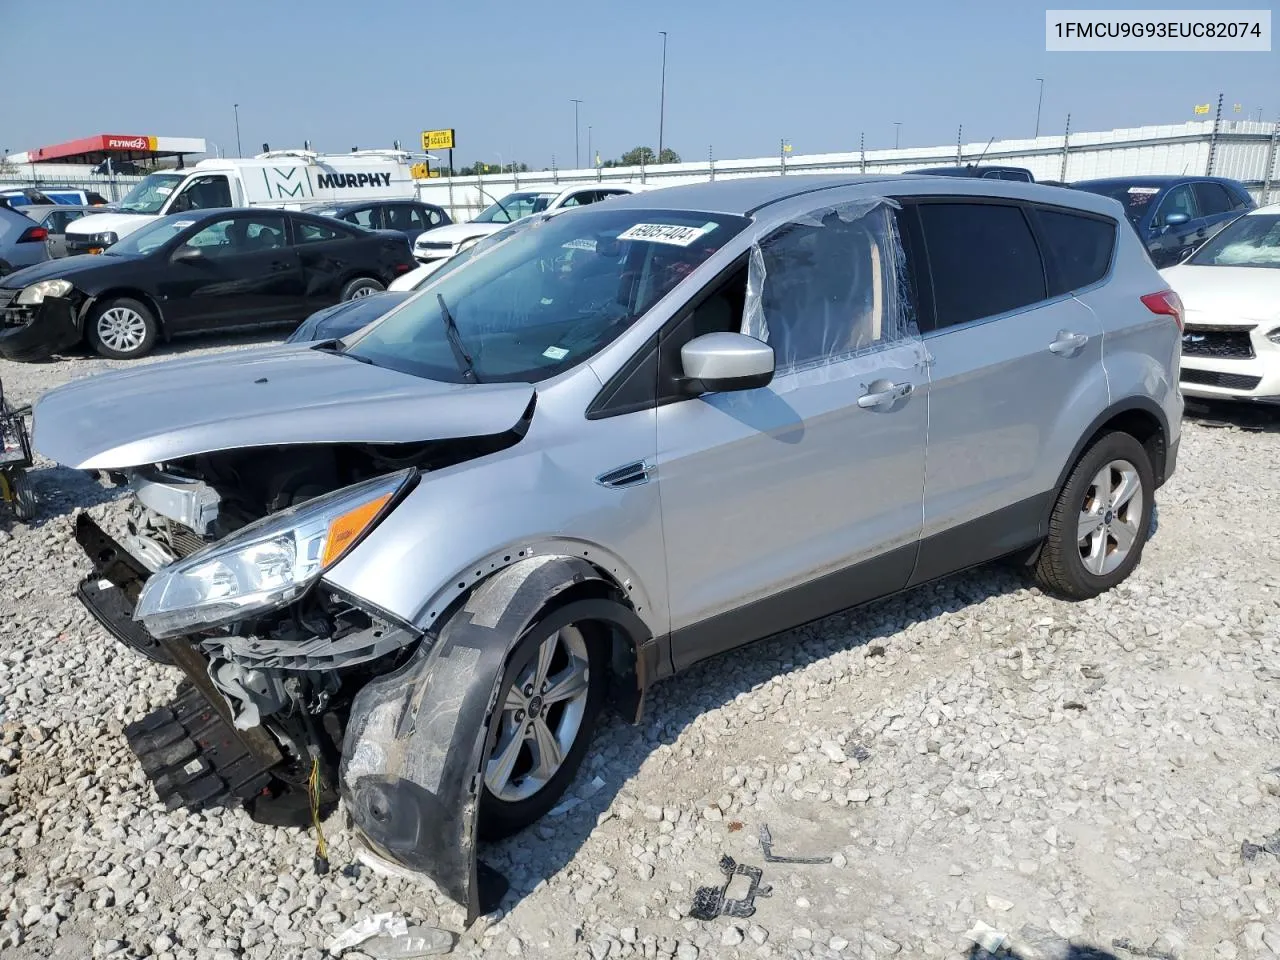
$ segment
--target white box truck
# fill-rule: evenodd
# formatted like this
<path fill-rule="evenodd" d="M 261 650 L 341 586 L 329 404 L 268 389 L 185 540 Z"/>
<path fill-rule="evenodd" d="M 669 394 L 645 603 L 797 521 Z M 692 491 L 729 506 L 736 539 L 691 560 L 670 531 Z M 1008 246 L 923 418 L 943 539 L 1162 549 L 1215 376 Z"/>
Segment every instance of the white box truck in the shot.
<path fill-rule="evenodd" d="M 327 156 L 299 149 L 266 152 L 250 159 L 206 159 L 185 170 L 167 170 L 150 173 L 109 210 L 69 225 L 66 233 L 69 254 L 97 253 L 144 225 L 164 215 L 199 209 L 254 206 L 293 208 L 312 202 L 412 198 L 417 195 L 408 152 L 393 150 L 367 150 Z"/>

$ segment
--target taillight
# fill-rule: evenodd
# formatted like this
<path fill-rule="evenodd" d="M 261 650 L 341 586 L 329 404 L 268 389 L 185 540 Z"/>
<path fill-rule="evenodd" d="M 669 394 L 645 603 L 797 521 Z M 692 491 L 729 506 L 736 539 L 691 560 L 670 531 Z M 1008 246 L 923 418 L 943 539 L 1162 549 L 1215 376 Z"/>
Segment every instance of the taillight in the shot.
<path fill-rule="evenodd" d="M 1140 297 L 1143 304 L 1153 313 L 1159 315 L 1166 315 L 1173 318 L 1180 333 L 1183 329 L 1184 323 L 1184 308 L 1182 302 L 1176 293 L 1170 289 L 1161 291 Z"/>
<path fill-rule="evenodd" d="M 413 264 L 398 262 L 393 267 L 393 271 L 397 274 L 402 274 L 407 272 L 415 267 L 416 263 Z"/>
<path fill-rule="evenodd" d="M 34 226 L 24 231 L 19 237 L 17 242 L 44 242 L 48 236 L 48 232 L 46 228 L 39 226 Z"/>

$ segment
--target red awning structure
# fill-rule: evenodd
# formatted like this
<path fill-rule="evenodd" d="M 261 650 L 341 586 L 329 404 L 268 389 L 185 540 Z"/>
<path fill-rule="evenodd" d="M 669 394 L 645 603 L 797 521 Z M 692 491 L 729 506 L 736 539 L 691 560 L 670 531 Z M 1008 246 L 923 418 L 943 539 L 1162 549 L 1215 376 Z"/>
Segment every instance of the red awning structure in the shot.
<path fill-rule="evenodd" d="M 109 157 L 113 160 L 146 161 L 189 154 L 202 154 L 207 151 L 204 138 L 159 137 L 151 135 L 123 134 L 101 134 L 50 146 L 42 147 L 8 156 L 9 162 L 23 164 L 48 163 L 81 164 L 100 164 Z"/>

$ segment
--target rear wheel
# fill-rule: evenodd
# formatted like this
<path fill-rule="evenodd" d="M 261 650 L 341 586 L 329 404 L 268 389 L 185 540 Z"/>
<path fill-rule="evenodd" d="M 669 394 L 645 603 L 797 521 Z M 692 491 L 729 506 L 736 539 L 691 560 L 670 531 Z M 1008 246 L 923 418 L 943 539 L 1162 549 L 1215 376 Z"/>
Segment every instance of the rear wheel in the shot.
<path fill-rule="evenodd" d="M 534 625 L 515 649 L 506 670 L 490 737 L 491 744 L 484 768 L 484 789 L 481 804 L 480 833 L 487 838 L 503 837 L 527 827 L 547 813 L 568 787 L 584 756 L 606 692 L 606 644 L 593 623 L 575 623 L 547 635 Z"/>
<path fill-rule="evenodd" d="M 1050 519 L 1049 532 L 1035 568 L 1035 579 L 1044 589 L 1070 599 L 1090 599 L 1123 581 L 1138 563 L 1150 529 L 1155 486 L 1150 459 L 1143 445 L 1128 434 L 1116 432 L 1104 435 L 1080 458 L 1061 490 Z"/>
<path fill-rule="evenodd" d="M 342 289 L 340 297 L 342 302 L 367 296 L 385 290 L 383 284 L 372 278 L 360 277 L 348 281 Z"/>
<path fill-rule="evenodd" d="M 132 359 L 143 356 L 151 350 L 157 337 L 158 327 L 155 317 L 145 304 L 131 298 L 117 298 L 100 304 L 90 314 L 87 326 L 87 335 L 90 343 L 101 356 L 113 359 Z"/>

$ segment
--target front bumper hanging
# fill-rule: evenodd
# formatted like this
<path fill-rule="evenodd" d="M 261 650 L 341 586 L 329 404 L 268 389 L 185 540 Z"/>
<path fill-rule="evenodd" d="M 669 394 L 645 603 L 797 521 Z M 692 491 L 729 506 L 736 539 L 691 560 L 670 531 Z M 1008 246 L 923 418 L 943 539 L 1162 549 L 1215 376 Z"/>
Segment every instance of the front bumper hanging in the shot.
<path fill-rule="evenodd" d="M 270 772 L 285 760 L 273 737 L 263 727 L 235 730 L 228 705 L 209 677 L 207 659 L 194 647 L 180 638 L 155 638 L 133 618 L 134 606 L 149 572 L 86 513 L 78 515 L 74 535 L 94 565 L 94 572 L 80 583 L 76 594 L 95 619 L 120 642 L 153 661 L 177 666 L 188 680 L 175 702 L 156 711 L 126 728 L 125 735 L 160 797 L 171 809 L 184 804 L 196 810 L 229 796 L 246 802 L 259 794 L 271 780 Z"/>

